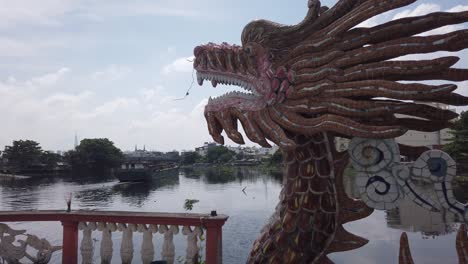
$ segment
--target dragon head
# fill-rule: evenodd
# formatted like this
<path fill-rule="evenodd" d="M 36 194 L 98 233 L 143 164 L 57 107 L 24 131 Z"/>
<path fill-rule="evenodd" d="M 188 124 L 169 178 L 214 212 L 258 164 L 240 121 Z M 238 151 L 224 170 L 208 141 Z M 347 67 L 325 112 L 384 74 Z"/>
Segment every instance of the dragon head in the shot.
<path fill-rule="evenodd" d="M 240 120 L 248 139 L 265 147 L 269 147 L 268 139 L 284 149 L 294 149 L 297 145 L 291 137 L 298 134 L 308 136 L 321 132 L 327 132 L 343 137 L 392 138 L 402 135 L 408 130 L 436 131 L 448 126 L 450 120 L 458 116 L 454 112 L 431 106 L 425 102 L 432 102 L 456 105 L 468 105 L 468 98 L 452 92 L 458 87 L 454 84 L 432 85 L 409 81 L 436 80 L 462 81 L 468 79 L 468 70 L 451 68 L 458 61 L 458 57 L 445 57 L 428 60 L 412 61 L 393 60 L 398 57 L 411 54 L 444 51 L 458 51 L 468 47 L 468 30 L 461 30 L 441 35 L 425 36 L 414 36 L 435 28 L 468 21 L 468 12 L 452 13 L 435 13 L 419 17 L 403 18 L 370 28 L 356 27 L 362 22 L 378 14 L 415 2 L 415 0 L 341 0 L 332 8 L 322 7 L 319 0 L 309 0 L 307 17 L 297 25 L 287 26 L 264 20 L 253 21 L 244 28 L 242 35 L 242 46 L 210 43 L 196 47 L 194 66 L 199 84 L 208 79 L 215 88 L 217 84 L 236 85 L 244 88 L 246 92 L 230 92 L 218 98 L 210 98 L 205 110 L 209 132 L 217 143 L 224 144 L 223 132 L 236 143 L 243 144 L 244 140 L 236 128 Z"/>

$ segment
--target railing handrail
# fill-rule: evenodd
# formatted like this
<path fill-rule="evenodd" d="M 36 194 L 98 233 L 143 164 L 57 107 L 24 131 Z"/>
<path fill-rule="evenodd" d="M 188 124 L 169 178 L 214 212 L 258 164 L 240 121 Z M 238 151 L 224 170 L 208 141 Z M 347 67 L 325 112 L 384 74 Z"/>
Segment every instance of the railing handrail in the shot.
<path fill-rule="evenodd" d="M 54 221 L 62 222 L 63 232 L 62 263 L 76 264 L 78 259 L 78 224 L 81 222 L 98 222 L 132 224 L 152 224 L 156 225 L 189 226 L 206 228 L 206 247 L 205 251 L 207 264 L 217 264 L 222 263 L 222 227 L 229 217 L 225 215 L 212 216 L 208 214 L 178 213 L 143 212 L 121 211 L 99 211 L 77 210 L 69 212 L 62 210 L 31 210 L 27 211 L 0 211 L 0 222 L 23 222 Z"/>
<path fill-rule="evenodd" d="M 116 211 L 104 211 L 74 210 L 70 212 L 62 210 L 29 210 L 27 211 L 0 211 L 0 222 L 37 221 L 87 222 L 108 222 L 132 224 L 153 224 L 191 226 L 210 226 L 212 227 L 223 226 L 229 216 L 224 215 L 212 216 L 208 214 L 180 213 L 148 212 Z"/>

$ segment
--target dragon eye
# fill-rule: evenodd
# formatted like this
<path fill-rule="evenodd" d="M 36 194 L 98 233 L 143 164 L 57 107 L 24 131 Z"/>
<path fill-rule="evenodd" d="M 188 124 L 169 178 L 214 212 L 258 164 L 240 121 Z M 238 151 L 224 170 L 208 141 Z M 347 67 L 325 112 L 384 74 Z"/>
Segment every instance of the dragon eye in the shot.
<path fill-rule="evenodd" d="M 250 46 L 248 46 L 244 48 L 244 53 L 245 51 L 246 55 L 253 55 L 253 48 Z"/>

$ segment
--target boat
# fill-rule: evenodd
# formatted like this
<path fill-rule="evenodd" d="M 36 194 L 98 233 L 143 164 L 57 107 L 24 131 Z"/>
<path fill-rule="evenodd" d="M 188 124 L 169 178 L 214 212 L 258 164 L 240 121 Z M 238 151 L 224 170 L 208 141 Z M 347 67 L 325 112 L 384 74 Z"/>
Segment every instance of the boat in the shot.
<path fill-rule="evenodd" d="M 132 162 L 134 163 L 126 163 L 122 164 L 121 168 L 116 171 L 115 175 L 117 179 L 121 182 L 144 182 L 151 181 L 155 177 L 163 177 L 171 175 L 167 173 L 178 169 L 180 167 L 176 164 L 164 164 L 156 165 L 145 163 L 138 163 Z"/>

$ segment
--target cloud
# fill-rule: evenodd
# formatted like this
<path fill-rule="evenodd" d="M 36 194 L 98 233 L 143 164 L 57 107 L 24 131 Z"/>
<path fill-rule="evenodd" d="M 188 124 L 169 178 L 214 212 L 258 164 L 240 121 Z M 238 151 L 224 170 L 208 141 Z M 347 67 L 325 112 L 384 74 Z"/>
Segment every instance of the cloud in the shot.
<path fill-rule="evenodd" d="M 59 38 L 49 37 L 46 39 L 24 39 L 18 38 L 0 37 L 0 57 L 18 57 L 37 56 L 41 56 L 45 55 L 48 51 L 55 50 L 58 48 L 66 47 L 66 43 L 65 39 Z"/>
<path fill-rule="evenodd" d="M 210 140 L 203 115 L 203 109 L 207 99 L 195 102 L 193 106 L 174 101 L 174 97 L 168 93 L 166 89 L 159 85 L 134 91 L 130 96 L 114 95 L 108 91 L 94 90 L 82 90 L 78 92 L 64 92 L 60 85 L 66 85 L 77 78 L 69 68 L 62 68 L 50 73 L 20 81 L 13 77 L 0 81 L 0 112 L 9 114 L 0 115 L 0 121 L 3 125 L 0 135 L 0 146 L 11 144 L 12 140 L 19 139 L 31 139 L 40 142 L 44 149 L 59 150 L 66 150 L 73 146 L 73 134 L 77 130 L 81 138 L 106 137 L 114 141 L 117 146 L 123 149 L 131 149 L 134 144 L 144 144 L 155 149 L 166 151 L 177 149 L 190 149 Z M 73 75 L 68 78 L 63 77 L 67 75 Z"/>
<path fill-rule="evenodd" d="M 447 12 L 459 12 L 468 11 L 468 5 L 464 6 L 465 5 L 459 5 L 457 6 L 456 6 L 448 10 Z"/>
<path fill-rule="evenodd" d="M 115 65 L 111 65 L 106 68 L 106 69 L 99 71 L 96 72 L 92 74 L 92 78 L 97 80 L 108 81 L 114 81 L 119 80 L 123 78 L 127 75 L 133 71 L 130 67 L 124 66 Z"/>
<path fill-rule="evenodd" d="M 63 67 L 56 72 L 47 74 L 42 76 L 38 77 L 32 79 L 32 83 L 36 84 L 39 86 L 50 86 L 55 84 L 59 81 L 62 80 L 65 75 L 69 72 L 70 72 L 70 69 L 66 67 Z"/>
<path fill-rule="evenodd" d="M 162 72 L 164 75 L 168 75 L 174 73 L 187 73 L 192 72 L 193 68 L 193 62 L 194 56 L 189 56 L 191 57 L 185 57 L 176 59 L 176 60 L 169 64 L 163 67 Z"/>
<path fill-rule="evenodd" d="M 441 9 L 440 5 L 434 4 L 426 4 L 426 3 L 418 6 L 414 9 L 413 10 L 409 9 L 405 10 L 394 15 L 393 20 L 402 18 L 407 17 L 422 16 L 433 12 L 437 12 L 441 10 Z"/>
<path fill-rule="evenodd" d="M 124 15 L 126 14 L 129 15 L 151 15 L 164 16 L 185 17 L 197 17 L 201 15 L 195 10 L 181 7 L 175 7 L 170 5 L 166 5 L 159 3 L 132 3 L 131 5 L 125 4 L 121 10 L 125 12 L 120 13 Z"/>
<path fill-rule="evenodd" d="M 56 26 L 60 24 L 60 19 L 62 17 L 76 8 L 80 1 L 66 0 L 43 0 L 39 1 L 33 0 L 17 0 L 13 1 L 5 0 L 0 0 L 0 17 L 3 17 L 0 21 L 0 27 L 7 28 L 26 24 L 31 25 L 39 25 Z"/>
<path fill-rule="evenodd" d="M 78 94 L 72 94 L 60 93 L 54 94 L 50 96 L 43 100 L 43 102 L 47 105 L 57 105 L 64 106 L 75 105 L 83 101 L 88 99 L 93 95 L 95 94 L 90 91 L 84 91 Z"/>
<path fill-rule="evenodd" d="M 406 17 L 422 16 L 430 13 L 442 11 L 441 6 L 437 4 L 429 3 L 423 3 L 411 9 L 406 9 L 402 11 L 398 12 L 392 11 L 373 17 L 361 23 L 356 27 L 373 27 L 386 22 L 389 20 L 393 20 L 400 19 Z M 465 27 L 462 25 L 450 25 L 439 28 L 419 34 L 421 36 L 433 35 L 444 34 L 463 29 Z M 458 5 L 446 11 L 449 12 L 460 12 L 468 10 L 468 6 Z"/>
<path fill-rule="evenodd" d="M 393 18 L 393 20 L 405 17 L 422 16 L 434 12 L 438 12 L 442 11 L 440 5 L 434 4 L 422 4 L 413 9 L 414 10 L 408 9 L 403 11 L 396 14 Z M 433 35 L 446 34 L 455 31 L 463 29 L 465 27 L 462 25 L 449 25 L 443 27 L 437 28 L 433 30 L 422 33 L 421 36 Z M 446 11 L 449 12 L 459 12 L 468 10 L 468 6 L 458 5 Z"/>
<path fill-rule="evenodd" d="M 197 10 L 197 4 L 184 4 L 180 1 L 159 1 L 155 3 L 151 1 L 113 1 L 111 5 L 105 1 L 67 0 L 17 0 L 13 1 L 7 0 L 0 0 L 0 18 L 0 28 L 9 28 L 27 25 L 54 27 L 62 26 L 65 19 L 72 18 L 84 19 L 96 22 L 101 21 L 107 17 L 137 16 L 144 15 L 181 17 L 203 17 Z"/>

